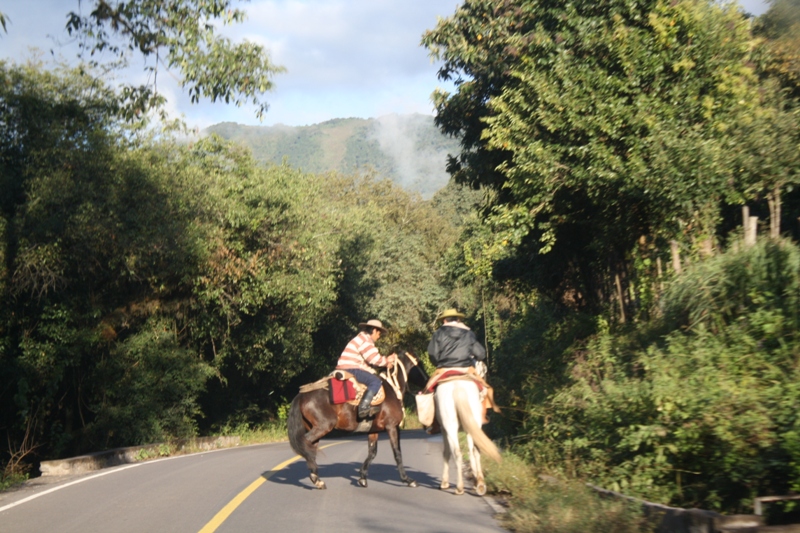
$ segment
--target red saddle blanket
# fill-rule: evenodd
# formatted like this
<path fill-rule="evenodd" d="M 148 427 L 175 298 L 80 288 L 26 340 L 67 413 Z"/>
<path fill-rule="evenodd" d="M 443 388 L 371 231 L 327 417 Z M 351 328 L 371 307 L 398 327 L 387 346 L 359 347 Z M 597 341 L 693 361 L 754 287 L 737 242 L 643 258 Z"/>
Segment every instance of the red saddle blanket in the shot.
<path fill-rule="evenodd" d="M 333 377 L 330 381 L 330 388 L 329 386 L 332 404 L 339 404 L 354 400 L 357 395 L 357 391 L 351 380 L 340 380 Z"/>
<path fill-rule="evenodd" d="M 427 393 L 434 392 L 440 381 L 445 381 L 449 379 L 459 379 L 457 378 L 470 379 L 468 374 L 459 370 L 447 370 L 439 374 L 432 376 L 427 385 L 424 391 Z M 480 392 L 484 387 L 477 381 L 473 380 Z"/>

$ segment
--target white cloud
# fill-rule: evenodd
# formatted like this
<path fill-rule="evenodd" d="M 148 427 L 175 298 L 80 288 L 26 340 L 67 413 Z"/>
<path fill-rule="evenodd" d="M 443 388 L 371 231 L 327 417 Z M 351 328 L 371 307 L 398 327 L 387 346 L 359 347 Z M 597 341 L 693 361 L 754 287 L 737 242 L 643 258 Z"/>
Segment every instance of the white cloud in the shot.
<path fill-rule="evenodd" d="M 289 69 L 284 84 L 289 87 L 310 83 L 323 83 L 329 85 L 368 87 L 383 87 L 400 77 L 426 72 L 435 72 L 419 43 L 424 30 L 435 27 L 437 15 L 448 15 L 455 11 L 456 3 L 452 0 L 439 0 L 423 3 L 365 0 L 336 1 L 300 0 L 280 1 L 269 0 L 252 3 L 248 10 L 248 19 L 242 27 L 248 36 L 260 33 L 269 34 L 272 42 L 281 44 L 272 48 L 271 59 Z M 229 27 L 226 32 L 239 31 Z"/>

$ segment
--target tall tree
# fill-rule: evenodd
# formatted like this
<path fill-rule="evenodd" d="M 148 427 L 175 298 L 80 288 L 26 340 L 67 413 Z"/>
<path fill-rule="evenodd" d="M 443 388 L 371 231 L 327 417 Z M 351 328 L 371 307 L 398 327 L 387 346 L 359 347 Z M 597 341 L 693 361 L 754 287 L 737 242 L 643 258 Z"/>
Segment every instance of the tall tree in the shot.
<path fill-rule="evenodd" d="M 751 59 L 752 43 L 746 19 L 733 7 L 721 7 L 705 1 L 663 2 L 659 1 L 621 2 L 613 1 L 566 3 L 543 1 L 469 1 L 423 39 L 434 55 L 445 60 L 440 76 L 462 75 L 456 94 L 438 97 L 438 119 L 445 131 L 464 134 L 462 163 L 476 165 L 456 172 L 499 190 L 488 220 L 495 229 L 485 244 L 484 270 L 513 277 L 527 277 L 559 299 L 595 306 L 626 295 L 625 280 L 631 278 L 629 255 L 643 235 L 649 242 L 676 238 L 690 245 L 713 237 L 722 201 L 737 197 L 737 171 L 732 167 L 735 126 L 769 104 L 762 97 Z"/>
<path fill-rule="evenodd" d="M 796 0 L 776 0 L 771 2 L 769 10 L 755 21 L 754 27 L 755 33 L 766 40 L 766 48 L 770 53 L 764 69 L 767 74 L 779 78 L 794 98 L 800 97 L 800 3 Z"/>
<path fill-rule="evenodd" d="M 69 12 L 67 30 L 80 38 L 82 56 L 88 56 L 95 67 L 102 53 L 109 52 L 119 62 L 111 66 L 124 65 L 133 54 L 141 54 L 147 63 L 145 68 L 151 75 L 147 84 L 126 87 L 126 115 L 130 120 L 138 119 L 150 109 L 163 104 L 163 97 L 157 93 L 157 76 L 162 67 L 179 72 L 181 85 L 187 89 L 193 102 L 206 98 L 242 105 L 248 101 L 257 106 L 257 116 L 262 117 L 269 107 L 262 95 L 272 88 L 272 77 L 284 69 L 271 63 L 265 49 L 261 46 L 247 41 L 236 43 L 216 33 L 215 23 L 229 24 L 241 22 L 245 17 L 244 11 L 233 8 L 233 0 L 178 0 L 167 2 L 159 0 L 145 0 L 130 2 L 99 0 L 79 0 L 79 11 Z M 81 10 L 88 4 L 88 15 Z"/>
<path fill-rule="evenodd" d="M 754 31 L 762 40 L 757 63 L 766 86 L 773 85 L 769 93 L 772 103 L 772 111 L 756 117 L 756 121 L 769 122 L 768 126 L 748 137 L 749 145 L 743 146 L 741 168 L 757 168 L 751 174 L 751 191 L 755 197 L 766 197 L 770 210 L 770 223 L 772 235 L 777 236 L 780 232 L 782 193 L 791 189 L 796 182 L 800 173 L 800 157 L 796 148 L 800 105 L 800 3 L 796 0 L 777 0 L 771 3 L 769 10 L 754 22 Z M 794 146 L 782 140 L 795 139 Z"/>
<path fill-rule="evenodd" d="M 178 343 L 173 321 L 159 319 L 157 308 L 170 308 L 180 291 L 180 280 L 192 269 L 196 234 L 158 181 L 166 176 L 163 159 L 146 157 L 127 142 L 115 122 L 116 98 L 111 90 L 81 70 L 45 71 L 32 67 L 1 67 L 0 102 L 0 178 L 2 182 L 2 294 L 0 358 L 3 362 L 2 425 L 13 444 L 20 426 L 30 428 L 36 442 L 43 445 L 40 452 L 55 454 L 118 443 L 125 438 L 145 439 L 165 433 L 191 434 L 196 394 L 207 378 L 206 365 Z M 113 413 L 113 419 L 132 431 L 112 433 L 91 430 L 93 422 Z M 162 372 L 160 385 L 152 387 L 152 395 L 144 394 L 152 377 Z M 135 417 L 141 417 L 140 431 L 133 430 Z"/>

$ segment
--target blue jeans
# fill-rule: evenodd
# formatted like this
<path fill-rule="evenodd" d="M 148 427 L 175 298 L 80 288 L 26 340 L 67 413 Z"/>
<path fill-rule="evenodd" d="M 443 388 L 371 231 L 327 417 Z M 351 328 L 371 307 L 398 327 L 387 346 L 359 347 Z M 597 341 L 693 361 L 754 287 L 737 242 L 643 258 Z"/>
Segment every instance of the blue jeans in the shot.
<path fill-rule="evenodd" d="M 347 371 L 351 373 L 359 382 L 367 386 L 367 389 L 375 394 L 380 390 L 382 383 L 380 378 L 370 372 L 360 369 L 348 369 Z"/>

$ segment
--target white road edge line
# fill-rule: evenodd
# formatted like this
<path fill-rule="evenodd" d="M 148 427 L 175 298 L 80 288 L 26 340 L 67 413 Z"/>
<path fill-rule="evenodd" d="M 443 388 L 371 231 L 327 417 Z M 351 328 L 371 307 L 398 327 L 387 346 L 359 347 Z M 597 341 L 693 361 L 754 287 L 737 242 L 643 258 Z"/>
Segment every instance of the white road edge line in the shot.
<path fill-rule="evenodd" d="M 259 444 L 244 446 L 239 446 L 232 448 L 223 448 L 205 451 L 194 454 L 179 455 L 146 461 L 110 469 L 110 470 L 79 479 L 32 495 L 10 504 L 0 507 L 0 513 L 19 505 L 23 504 L 43 496 L 70 486 L 131 468 L 173 459 L 185 458 L 199 455 L 232 449 L 239 449 L 251 446 L 255 446 L 272 443 Z"/>
<path fill-rule="evenodd" d="M 64 484 L 30 496 L 0 508 L 0 513 L 17 506 L 45 495 L 82 482 L 100 477 L 123 470 L 140 466 L 146 463 L 138 463 L 129 465 L 83 478 Z"/>

